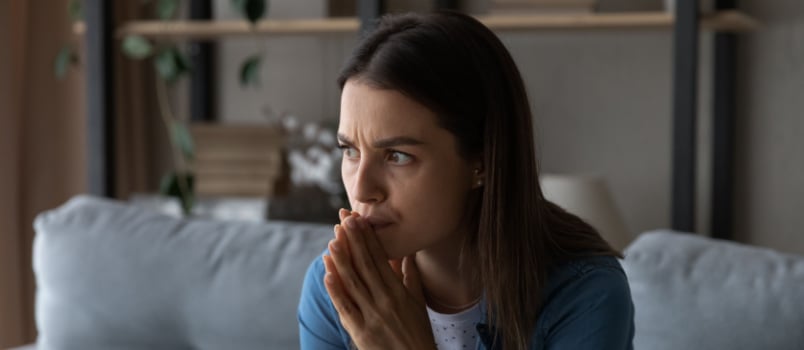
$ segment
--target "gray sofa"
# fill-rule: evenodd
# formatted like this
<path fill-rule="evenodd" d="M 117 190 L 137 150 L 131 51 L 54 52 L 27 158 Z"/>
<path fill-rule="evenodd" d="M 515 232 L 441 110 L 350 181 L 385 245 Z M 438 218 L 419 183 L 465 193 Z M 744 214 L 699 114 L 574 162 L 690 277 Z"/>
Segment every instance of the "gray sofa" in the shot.
<path fill-rule="evenodd" d="M 332 235 L 332 226 L 283 222 L 251 223 L 234 221 L 182 220 L 110 200 L 80 195 L 57 209 L 40 214 L 35 223 L 34 266 L 37 281 L 36 316 L 39 337 L 35 349 L 298 349 L 296 308 L 305 268 L 319 255 Z M 635 349 L 801 349 L 804 342 L 804 257 L 781 254 L 773 251 L 666 231 L 644 233 L 627 248 L 623 264 L 630 280 L 636 311 Z"/>

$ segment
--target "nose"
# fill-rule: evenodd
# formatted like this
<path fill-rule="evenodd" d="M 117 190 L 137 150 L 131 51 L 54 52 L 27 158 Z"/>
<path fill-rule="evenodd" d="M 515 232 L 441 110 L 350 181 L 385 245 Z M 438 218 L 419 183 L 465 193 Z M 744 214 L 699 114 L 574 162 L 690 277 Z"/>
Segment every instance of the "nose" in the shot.
<path fill-rule="evenodd" d="M 352 194 L 352 199 L 363 204 L 375 204 L 380 203 L 386 199 L 386 193 L 382 176 L 382 169 L 371 161 L 364 158 L 360 162 L 352 178 L 351 190 Z"/>

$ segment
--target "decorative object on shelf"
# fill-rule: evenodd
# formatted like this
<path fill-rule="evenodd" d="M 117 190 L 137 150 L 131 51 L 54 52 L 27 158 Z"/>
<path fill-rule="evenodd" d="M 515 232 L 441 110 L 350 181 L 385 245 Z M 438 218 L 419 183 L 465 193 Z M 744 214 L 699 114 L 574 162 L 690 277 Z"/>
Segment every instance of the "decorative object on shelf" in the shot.
<path fill-rule="evenodd" d="M 196 142 L 196 157 L 194 167 L 196 178 L 196 192 L 198 196 L 209 197 L 228 197 L 235 196 L 264 198 L 284 193 L 286 189 L 282 182 L 287 182 L 287 166 L 283 164 L 282 153 L 285 137 L 282 129 L 274 125 L 252 124 L 216 124 L 194 123 L 189 127 Z"/>
<path fill-rule="evenodd" d="M 611 244 L 614 249 L 621 250 L 627 246 L 633 238 L 631 234 L 626 228 L 603 178 L 598 176 L 542 174 L 540 178 L 540 184 L 545 198 L 579 217 L 597 229 L 603 238 Z"/>
<path fill-rule="evenodd" d="M 502 15 L 544 14 L 560 14 L 583 13 L 590 13 L 595 11 L 598 1 L 596 0 L 493 0 L 490 9 L 490 13 Z"/>
<path fill-rule="evenodd" d="M 335 128 L 327 125 L 311 122 L 303 124 L 293 115 L 285 115 L 279 120 L 287 135 L 285 152 L 290 173 L 287 195 L 271 197 L 267 215 L 268 219 L 321 222 L 337 222 L 337 209 L 349 206 L 342 183 L 340 169 L 342 152 L 338 147 L 335 136 Z"/>

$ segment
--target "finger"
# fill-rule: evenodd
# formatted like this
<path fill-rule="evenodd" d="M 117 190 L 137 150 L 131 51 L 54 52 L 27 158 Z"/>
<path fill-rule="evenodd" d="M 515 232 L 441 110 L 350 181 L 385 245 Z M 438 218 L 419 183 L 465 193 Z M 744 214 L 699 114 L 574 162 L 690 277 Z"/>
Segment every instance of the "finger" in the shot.
<path fill-rule="evenodd" d="M 363 316 L 358 307 L 344 290 L 343 285 L 338 276 L 337 269 L 331 257 L 325 255 L 323 258 L 326 271 L 324 282 L 326 289 L 340 318 L 342 323 L 347 327 L 353 326 L 358 328 L 362 327 L 363 321 Z"/>
<path fill-rule="evenodd" d="M 389 259 L 387 254 L 378 239 L 376 233 L 370 226 L 366 220 L 360 219 L 359 220 L 366 229 L 363 236 L 366 242 L 366 246 L 371 256 L 386 287 L 394 293 L 401 297 L 405 287 L 400 283 L 402 275 L 401 272 L 401 261 L 397 261 L 400 265 L 398 274 L 394 269 L 392 264 L 389 267 Z"/>
<path fill-rule="evenodd" d="M 329 242 L 329 249 L 335 266 L 338 272 L 338 276 L 344 289 L 351 297 L 354 302 L 361 308 L 370 306 L 373 302 L 371 291 L 366 285 L 354 266 L 352 256 L 354 251 L 345 240 L 342 226 L 338 225 L 338 232 L 335 239 Z"/>
<path fill-rule="evenodd" d="M 339 211 L 339 218 L 341 222 L 342 223 L 344 219 L 350 215 L 351 213 L 349 210 L 342 208 Z"/>
<path fill-rule="evenodd" d="M 415 261 L 415 254 L 404 257 L 402 262 L 403 282 L 406 288 L 413 296 L 413 297 L 423 305 L 427 304 L 426 303 L 421 283 L 421 280 L 418 268 Z"/>
<path fill-rule="evenodd" d="M 382 264 L 377 264 L 373 258 L 371 253 L 366 245 L 365 237 L 367 233 L 364 229 L 360 227 L 356 216 L 351 216 L 344 220 L 345 235 L 348 241 L 350 255 L 356 271 L 369 290 L 375 301 L 388 294 L 388 290 L 382 275 L 380 271 L 382 267 L 391 272 L 386 260 L 382 261 Z"/>

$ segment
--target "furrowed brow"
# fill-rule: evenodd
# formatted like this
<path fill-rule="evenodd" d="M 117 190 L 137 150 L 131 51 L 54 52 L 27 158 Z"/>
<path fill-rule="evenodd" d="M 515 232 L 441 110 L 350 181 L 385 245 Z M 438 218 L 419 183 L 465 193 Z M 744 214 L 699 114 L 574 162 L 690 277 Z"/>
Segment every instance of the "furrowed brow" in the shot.
<path fill-rule="evenodd" d="M 371 145 L 375 148 L 390 148 L 399 146 L 414 145 L 421 145 L 425 142 L 409 137 L 401 136 L 379 140 L 375 142 Z"/>
<path fill-rule="evenodd" d="M 377 148 L 391 148 L 399 146 L 414 145 L 423 145 L 424 142 L 414 138 L 405 136 L 399 136 L 397 137 L 393 137 L 376 141 L 372 145 L 372 147 Z M 346 136 L 342 134 L 338 133 L 337 137 L 339 141 L 343 144 L 354 147 L 354 142 Z"/>
<path fill-rule="evenodd" d="M 351 140 L 346 136 L 340 133 L 338 133 L 337 136 L 338 141 L 349 146 L 354 146 L 354 142 Z"/>

